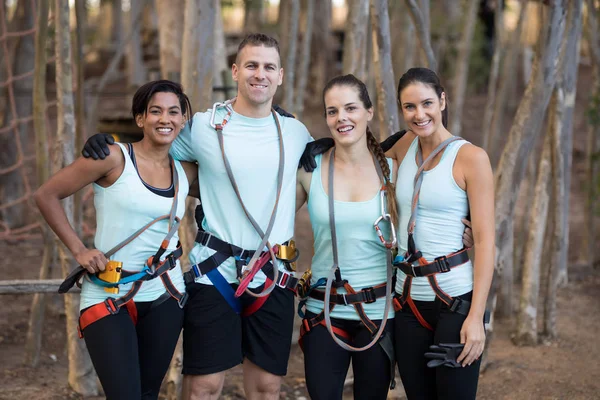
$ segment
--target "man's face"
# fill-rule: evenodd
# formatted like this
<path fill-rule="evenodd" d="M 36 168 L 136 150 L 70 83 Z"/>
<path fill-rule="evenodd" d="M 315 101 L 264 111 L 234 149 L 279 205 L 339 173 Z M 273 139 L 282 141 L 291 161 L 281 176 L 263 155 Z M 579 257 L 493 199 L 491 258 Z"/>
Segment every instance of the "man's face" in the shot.
<path fill-rule="evenodd" d="M 270 107 L 278 86 L 282 84 L 283 74 L 283 70 L 280 66 L 280 58 L 276 49 L 262 46 L 245 46 L 238 55 L 236 64 L 232 65 L 232 74 L 233 78 L 238 84 L 238 99 L 242 99 L 247 103 L 258 107 L 266 104 Z"/>

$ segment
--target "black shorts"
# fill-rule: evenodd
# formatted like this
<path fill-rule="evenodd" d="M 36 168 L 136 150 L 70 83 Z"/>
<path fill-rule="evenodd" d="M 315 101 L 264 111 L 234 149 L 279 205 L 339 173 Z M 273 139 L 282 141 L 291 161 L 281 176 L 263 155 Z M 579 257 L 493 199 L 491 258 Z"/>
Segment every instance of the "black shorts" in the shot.
<path fill-rule="evenodd" d="M 225 371 L 241 363 L 244 357 L 268 372 L 280 376 L 286 375 L 292 339 L 294 312 L 294 294 L 290 290 L 276 287 L 261 308 L 252 315 L 245 317 L 237 314 L 214 286 L 195 283 L 187 286 L 188 299 L 185 309 L 183 340 L 184 357 L 182 373 L 186 375 L 203 375 Z M 245 294 L 240 298 L 245 306 L 253 302 L 255 298 Z"/>

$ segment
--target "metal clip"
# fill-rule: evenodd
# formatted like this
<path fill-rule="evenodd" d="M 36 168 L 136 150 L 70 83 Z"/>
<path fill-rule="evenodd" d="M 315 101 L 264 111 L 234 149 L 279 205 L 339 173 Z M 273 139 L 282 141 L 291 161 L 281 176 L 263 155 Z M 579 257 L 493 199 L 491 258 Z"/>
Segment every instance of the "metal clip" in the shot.
<path fill-rule="evenodd" d="M 374 227 L 379 238 L 382 243 L 387 249 L 391 249 L 397 245 L 397 239 L 394 225 L 389 214 L 385 214 L 377 218 L 377 219 L 374 223 Z M 384 237 L 380 227 L 379 226 L 382 220 L 386 220 L 390 224 L 391 234 L 391 240 L 387 241 Z"/>

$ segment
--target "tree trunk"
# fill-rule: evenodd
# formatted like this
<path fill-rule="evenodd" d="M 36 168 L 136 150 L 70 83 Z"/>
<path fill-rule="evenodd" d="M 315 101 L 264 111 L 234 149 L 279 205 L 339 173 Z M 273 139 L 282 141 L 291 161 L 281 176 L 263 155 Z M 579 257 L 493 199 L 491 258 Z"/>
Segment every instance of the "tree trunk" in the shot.
<path fill-rule="evenodd" d="M 462 125 L 462 113 L 467 87 L 467 80 L 469 68 L 469 62 L 477 17 L 477 12 L 479 4 L 479 0 L 468 0 L 468 7 L 461 39 L 458 48 L 458 56 L 453 85 L 453 101 L 448 104 L 453 105 L 451 129 L 449 130 L 455 135 L 460 136 Z"/>
<path fill-rule="evenodd" d="M 181 57 L 181 45 L 183 36 L 184 4 L 182 0 L 175 2 L 168 0 L 155 0 L 155 5 L 157 13 L 160 55 L 159 54 L 161 78 L 176 81 L 180 81 Z"/>
<path fill-rule="evenodd" d="M 516 60 L 520 47 L 521 37 L 523 26 L 527 18 L 527 8 L 525 4 L 522 4 L 516 28 L 509 40 L 507 42 L 508 49 L 506 50 L 504 60 L 502 64 L 502 70 L 500 78 L 500 84 L 496 98 L 490 125 L 484 127 L 483 138 L 488 138 L 486 150 L 491 156 L 492 162 L 492 166 L 496 165 L 497 158 L 493 155 L 498 153 L 496 146 L 497 138 L 503 130 L 502 124 L 507 104 L 507 99 L 511 84 L 514 80 L 514 73 Z"/>
<path fill-rule="evenodd" d="M 331 37 L 331 29 L 332 7 L 331 0 L 324 0 L 315 2 L 314 24 L 313 26 L 311 50 L 312 48 L 310 71 L 310 93 L 313 95 L 309 98 L 312 105 L 319 105 L 322 101 L 321 93 L 327 81 L 330 77 L 330 69 L 333 63 L 333 47 Z"/>
<path fill-rule="evenodd" d="M 395 81 L 391 57 L 391 48 L 389 22 L 389 18 L 387 6 L 387 0 L 371 0 L 370 7 L 373 48 L 373 59 L 376 72 L 377 97 L 378 105 L 377 113 L 379 117 L 379 135 L 380 139 L 384 139 L 399 130 L 398 108 L 396 100 L 395 91 L 388 89 L 395 87 Z"/>
<path fill-rule="evenodd" d="M 7 78 L 13 78 L 14 80 L 6 86 L 5 98 L 7 99 L 3 116 L 3 129 L 5 133 L 0 134 L 0 204 L 1 220 L 10 228 L 16 228 L 25 226 L 35 221 L 26 200 L 27 192 L 26 175 L 23 167 L 24 157 L 30 142 L 30 126 L 28 122 L 14 122 L 19 118 L 25 118 L 30 116 L 32 112 L 32 104 L 31 97 L 23 94 L 31 93 L 33 89 L 33 75 L 14 79 L 20 75 L 31 72 L 34 68 L 34 42 L 33 35 L 26 35 L 18 38 L 18 43 L 15 48 L 14 58 L 5 60 Z M 15 14 L 13 18 L 15 31 L 29 30 L 35 27 L 35 16 L 28 0 L 21 0 L 17 3 Z"/>
<path fill-rule="evenodd" d="M 183 44 L 181 74 L 181 82 L 185 89 L 194 110 L 207 110 L 212 104 L 213 70 L 215 63 L 214 57 L 215 33 L 215 20 L 222 17 L 217 14 L 219 0 L 186 0 L 184 15 Z M 186 250 L 182 259 L 187 260 L 189 251 L 193 247 L 196 229 L 194 215 L 194 210 L 199 201 L 189 197 L 186 201 L 186 211 L 179 230 L 180 241 Z M 166 382 L 169 400 L 179 399 L 181 391 L 181 374 L 182 346 L 178 344 L 167 373 Z M 188 263 L 183 265 L 184 269 L 190 268 Z"/>
<path fill-rule="evenodd" d="M 309 71 L 309 66 L 311 50 L 312 37 L 314 18 L 315 0 L 306 0 L 306 23 L 302 43 L 302 50 L 299 69 L 298 70 L 298 74 L 296 92 L 296 104 L 295 109 L 297 118 L 301 120 L 303 115 L 306 91 L 306 87 Z"/>
<path fill-rule="evenodd" d="M 414 65 L 414 61 L 416 49 L 416 44 L 414 39 L 415 35 L 415 29 L 410 15 L 406 9 L 406 5 L 402 2 L 390 2 L 388 7 L 390 18 L 390 32 L 392 40 L 392 45 L 394 49 L 392 53 L 392 62 L 396 77 L 397 79 L 408 69 Z M 412 37 L 412 41 L 407 39 Z"/>
<path fill-rule="evenodd" d="M 300 0 L 289 0 L 291 4 L 290 15 L 290 24 L 287 28 L 289 31 L 289 37 L 287 53 L 284 67 L 285 77 L 283 84 L 284 94 L 284 108 L 290 112 L 294 112 L 294 91 L 298 41 L 298 32 L 300 13 Z"/>
<path fill-rule="evenodd" d="M 491 65 L 485 109 L 481 131 L 482 131 L 482 141 L 481 146 L 485 149 L 489 149 L 489 142 L 490 128 L 493 116 L 496 97 L 496 90 L 498 85 L 498 81 L 500 66 L 500 62 L 504 54 L 504 46 L 509 44 L 502 40 L 504 32 L 504 16 L 503 7 L 497 2 L 495 13 L 495 19 L 494 52 Z"/>
<path fill-rule="evenodd" d="M 76 135 L 74 148 L 76 152 L 73 156 L 77 156 L 78 151 L 83 148 L 86 139 L 85 124 L 85 104 L 84 81 L 84 61 L 83 50 L 86 27 L 86 21 L 85 4 L 82 2 L 75 2 L 76 23 L 75 42 L 75 48 L 73 60 L 75 66 L 76 82 L 75 97 Z M 84 191 L 81 190 L 74 194 L 74 208 L 75 212 L 74 219 L 74 229 L 80 237 L 83 233 L 83 199 Z"/>
<path fill-rule="evenodd" d="M 128 76 L 128 85 L 132 88 L 138 88 L 146 82 L 146 69 L 143 60 L 143 49 L 141 37 L 141 26 L 135 23 L 143 13 L 146 1 L 147 0 L 142 0 L 140 1 L 132 1 L 129 13 L 129 17 L 131 33 L 131 39 L 129 43 L 129 49 L 126 55 Z"/>
<path fill-rule="evenodd" d="M 56 42 L 56 81 L 57 103 L 57 132 L 54 171 L 73 162 L 75 131 L 75 121 L 72 82 L 71 51 L 69 24 L 69 7 L 68 0 L 55 0 Z M 67 321 L 67 341 L 69 365 L 68 381 L 73 390 L 84 396 L 97 395 L 98 391 L 95 373 L 84 342 L 78 339 L 77 329 L 79 313 L 79 296 L 69 294 L 64 297 Z M 63 275 L 65 277 L 75 265 L 72 258 L 68 256 L 63 244 L 60 245 L 59 250 Z M 72 224 L 73 221 L 73 205 L 72 198 L 66 198 L 63 203 L 67 217 Z"/>
<path fill-rule="evenodd" d="M 566 23 L 566 0 L 551 0 L 549 5 L 550 11 L 550 23 L 544 26 L 548 32 L 543 47 L 543 53 L 536 57 L 532 78 L 527 87 L 516 114 L 513 125 L 508 136 L 508 141 L 502 154 L 495 178 L 496 230 L 496 254 L 502 259 L 512 259 L 512 247 L 507 246 L 510 241 L 506 239 L 513 236 L 512 223 L 517 190 L 522 180 L 524 174 L 528 156 L 539 134 L 543 116 L 547 107 L 557 76 L 557 60 L 559 56 L 559 50 Z M 495 272 L 496 278 L 492 284 L 487 303 L 495 306 L 498 289 L 498 279 L 502 271 L 497 264 Z"/>
<path fill-rule="evenodd" d="M 597 228 L 595 222 L 597 217 L 600 192 L 600 160 L 598 160 L 598 152 L 600 152 L 600 116 L 598 111 L 600 107 L 600 39 L 599 22 L 600 12 L 592 0 L 587 0 L 588 24 L 588 40 L 592 64 L 592 81 L 593 89 L 589 109 L 593 110 L 589 116 L 586 149 L 586 169 L 585 180 L 588 190 L 585 211 L 585 219 L 583 239 L 582 253 L 587 254 L 587 260 L 590 266 L 594 266 L 597 258 L 596 245 Z"/>
<path fill-rule="evenodd" d="M 278 21 L 277 21 L 279 29 L 278 35 L 279 39 L 280 50 L 282 62 L 287 59 L 288 50 L 288 46 L 290 38 L 290 34 L 289 29 L 291 22 L 291 4 L 292 0 L 280 0 L 279 2 L 278 17 Z"/>
<path fill-rule="evenodd" d="M 229 67 L 227 57 L 228 59 L 224 29 L 223 28 L 223 21 L 220 1 L 215 1 L 215 17 L 214 40 L 214 63 L 213 86 L 227 88 L 222 91 L 213 93 L 213 97 L 214 101 L 223 101 L 234 96 L 228 87 L 233 87 L 234 84 Z M 195 110 L 199 112 L 204 110 Z"/>
<path fill-rule="evenodd" d="M 345 31 L 343 57 L 343 74 L 352 74 L 364 82 L 367 77 L 366 71 L 368 30 L 369 24 L 369 0 L 352 0 L 349 6 L 349 15 Z"/>
<path fill-rule="evenodd" d="M 215 6 L 217 0 L 186 0 L 185 6 L 182 60 L 181 72 L 182 76 L 181 82 L 185 88 L 194 110 L 205 110 L 212 105 L 212 69 L 214 65 L 214 42 Z"/>
<path fill-rule="evenodd" d="M 551 171 L 552 132 L 555 128 L 554 123 L 560 123 L 555 112 L 560 101 L 555 92 L 550 105 L 552 111 L 549 116 L 550 124 L 544 140 L 543 151 L 539 163 L 535 189 L 535 195 L 532 206 L 528 225 L 529 229 L 525 250 L 523 269 L 523 274 L 520 301 L 517 317 L 517 325 L 516 332 L 513 338 L 514 343 L 520 345 L 536 345 L 538 341 L 537 334 L 537 310 L 539 294 L 540 270 L 541 259 L 543 252 L 544 239 L 548 214 L 549 194 L 549 182 Z"/>
<path fill-rule="evenodd" d="M 40 0 L 38 3 L 37 28 L 35 36 L 35 60 L 33 98 L 33 119 L 36 142 L 36 167 L 38 186 L 47 180 L 49 169 L 46 118 L 46 94 L 45 90 L 46 84 L 46 40 L 48 29 L 49 0 Z M 33 297 L 25 348 L 25 364 L 34 367 L 38 365 L 41 346 L 45 307 L 45 295 L 36 293 Z M 40 217 L 44 246 L 39 275 L 40 279 L 47 279 L 51 257 L 51 251 L 53 247 L 53 237 Z"/>
<path fill-rule="evenodd" d="M 244 0 L 244 30 L 249 33 L 257 32 L 261 31 L 265 21 L 264 8 L 264 0 Z"/>
<path fill-rule="evenodd" d="M 122 43 L 124 35 L 123 34 L 123 19 L 122 4 L 122 0 L 112 0 L 112 6 L 111 10 L 112 16 L 111 23 L 111 42 L 114 48 L 118 48 Z M 131 8 L 133 10 L 133 3 Z M 137 1 L 139 4 L 139 0 Z"/>
<path fill-rule="evenodd" d="M 427 61 L 427 67 L 435 71 L 437 70 L 437 65 L 431 43 L 429 24 L 429 13 L 423 13 L 416 0 L 405 0 L 414 24 L 416 28 L 418 38 Z"/>

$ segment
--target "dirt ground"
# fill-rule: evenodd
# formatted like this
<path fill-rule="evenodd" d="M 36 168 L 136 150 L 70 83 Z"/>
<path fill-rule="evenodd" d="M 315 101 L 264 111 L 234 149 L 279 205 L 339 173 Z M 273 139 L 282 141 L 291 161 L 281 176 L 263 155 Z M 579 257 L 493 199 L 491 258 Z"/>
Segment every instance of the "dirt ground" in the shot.
<path fill-rule="evenodd" d="M 557 340 L 532 347 L 515 347 L 510 339 L 513 321 L 498 321 L 494 338 L 489 351 L 488 368 L 481 374 L 478 399 L 600 399 L 600 346 L 595 334 L 600 331 L 600 269 L 581 265 L 579 248 L 581 241 L 578 228 L 583 222 L 584 195 L 582 177 L 585 140 L 585 122 L 583 114 L 587 105 L 589 71 L 584 67 L 580 73 L 574 129 L 575 134 L 570 225 L 571 229 L 569 259 L 578 265 L 569 268 L 569 284 L 559 290 L 557 323 L 559 335 Z M 43 347 L 39 365 L 35 369 L 23 365 L 25 338 L 32 295 L 5 295 L 1 297 L 0 320 L 0 400 L 53 400 L 82 398 L 67 387 L 67 365 L 65 339 L 65 317 L 61 310 L 60 295 L 50 295 L 43 336 Z M 41 245 L 39 239 L 18 243 L 0 242 L 0 252 L 4 257 L 0 265 L 1 279 L 35 279 L 38 273 Z M 281 399 L 308 399 L 305 389 L 302 354 L 297 346 L 293 346 L 288 372 L 281 393 Z M 465 137 L 477 144 L 483 106 L 485 99 L 482 94 L 469 97 L 465 106 Z M 303 256 L 302 265 L 310 261 L 312 239 L 306 209 L 298 214 L 296 234 Z M 228 374 L 222 399 L 244 399 L 240 367 Z M 304 120 L 314 136 L 319 137 L 326 129 L 320 114 L 316 110 Z M 404 399 L 401 389 L 391 393 L 389 398 Z M 520 204 L 521 210 L 527 209 L 528 204 Z M 346 398 L 353 398 L 349 387 Z M 508 119 L 505 127 L 511 126 Z"/>

